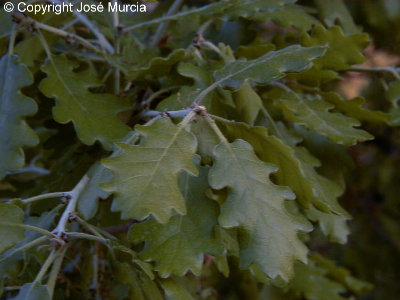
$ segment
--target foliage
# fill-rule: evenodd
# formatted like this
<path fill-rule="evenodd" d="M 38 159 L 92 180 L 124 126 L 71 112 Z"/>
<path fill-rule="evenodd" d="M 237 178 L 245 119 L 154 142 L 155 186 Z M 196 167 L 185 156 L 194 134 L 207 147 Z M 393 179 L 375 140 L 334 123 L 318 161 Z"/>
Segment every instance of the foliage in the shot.
<path fill-rule="evenodd" d="M 352 299 L 393 299 L 397 292 L 398 263 L 391 263 L 400 248 L 398 221 L 399 163 L 400 75 L 396 67 L 362 65 L 368 58 L 364 54 L 375 33 L 388 30 L 386 24 L 369 16 L 362 24 L 371 29 L 372 37 L 360 30 L 357 8 L 362 7 L 362 14 L 392 1 L 361 2 L 347 6 L 342 0 L 326 1 L 262 0 L 176 1 L 153 3 L 154 10 L 141 14 L 114 13 L 25 15 L 0 13 L 0 198 L 0 270 L 2 299 Z M 355 97 L 345 97 L 350 71 L 361 73 L 370 84 Z M 388 17 L 393 22 L 398 16 L 385 7 Z M 381 247 L 374 245 L 375 234 L 385 244 Z M 377 45 L 386 45 L 378 36 Z M 386 269 L 389 277 L 380 279 Z"/>

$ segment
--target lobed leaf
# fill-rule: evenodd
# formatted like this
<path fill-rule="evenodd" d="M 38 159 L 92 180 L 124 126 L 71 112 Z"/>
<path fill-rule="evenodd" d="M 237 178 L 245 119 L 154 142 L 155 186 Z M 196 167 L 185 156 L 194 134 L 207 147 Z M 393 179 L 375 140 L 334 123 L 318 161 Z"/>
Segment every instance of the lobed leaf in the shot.
<path fill-rule="evenodd" d="M 15 245 L 24 239 L 24 228 L 17 226 L 23 223 L 24 215 L 24 211 L 17 206 L 12 204 L 0 203 L 0 253 L 2 253 L 8 249 Z"/>
<path fill-rule="evenodd" d="M 345 292 L 346 292 L 346 288 L 341 284 L 331 279 L 326 275 L 327 271 L 325 269 L 318 266 L 311 260 L 307 265 L 305 264 L 297 263 L 295 269 L 296 274 L 295 276 L 287 288 L 294 294 L 298 297 L 302 297 L 306 299 L 331 300 L 343 300 L 347 298 L 345 298 L 340 295 Z"/>
<path fill-rule="evenodd" d="M 89 68 L 81 72 L 74 72 L 78 65 L 69 60 L 64 56 L 54 56 L 45 63 L 42 67 L 42 71 L 46 73 L 47 77 L 41 83 L 39 87 L 40 91 L 48 97 L 56 99 L 56 105 L 53 109 L 53 115 L 55 120 L 62 124 L 73 122 L 78 136 L 83 143 L 87 145 L 92 145 L 96 140 L 100 141 L 106 149 L 111 149 L 112 143 L 123 138 L 128 133 L 129 129 L 117 116 L 118 112 L 129 109 L 128 104 L 115 96 L 103 93 L 99 94 L 92 93 L 89 88 L 101 86 L 93 69 Z"/>
<path fill-rule="evenodd" d="M 172 274 L 183 276 L 190 270 L 196 275 L 200 275 L 205 254 L 221 254 L 221 247 L 213 235 L 214 228 L 217 224 L 217 220 L 219 212 L 217 203 L 207 198 L 205 192 L 209 188 L 207 178 L 208 172 L 207 168 L 200 168 L 200 172 L 199 177 L 192 177 L 187 174 L 182 174 L 180 182 L 180 188 L 186 202 L 187 214 L 183 216 L 179 215 L 174 216 L 165 224 L 159 224 L 156 220 L 152 219 L 147 220 L 143 223 L 137 224 L 131 227 L 129 234 L 129 239 L 134 242 L 140 242 L 145 241 L 145 247 L 141 255 L 145 260 L 152 260 L 157 262 L 155 270 L 159 272 L 162 277 L 166 277 Z"/>
<path fill-rule="evenodd" d="M 231 140 L 240 139 L 244 139 L 253 146 L 255 152 L 260 159 L 266 162 L 274 164 L 278 169 L 274 176 L 278 184 L 288 186 L 295 192 L 298 202 L 304 207 L 308 207 L 313 203 L 319 210 L 349 216 L 340 206 L 337 202 L 337 197 L 343 193 L 342 187 L 336 183 L 320 175 L 315 169 L 320 165 L 319 161 L 308 152 L 305 148 L 289 146 L 285 141 L 274 136 L 269 135 L 267 129 L 263 127 L 251 127 L 243 123 L 231 122 L 219 122 L 218 124 L 225 135 Z"/>
<path fill-rule="evenodd" d="M 185 130 L 183 126 L 175 126 L 170 119 L 164 117 L 148 126 L 136 126 L 136 131 L 144 137 L 139 145 L 117 144 L 123 154 L 103 160 L 103 164 L 114 173 L 114 177 L 112 181 L 101 186 L 108 192 L 115 193 L 112 209 L 121 212 L 124 219 L 131 218 L 142 220 L 151 214 L 162 223 L 166 223 L 172 215 L 173 208 L 180 214 L 186 214 L 185 201 L 179 189 L 178 182 L 178 176 L 183 170 L 193 175 L 198 173 L 192 162 L 197 146 L 197 142 L 194 136 Z"/>
<path fill-rule="evenodd" d="M 91 168 L 88 172 L 89 181 L 80 194 L 78 200 L 78 209 L 85 219 L 88 220 L 92 218 L 96 213 L 98 209 L 98 202 L 100 198 L 106 199 L 110 194 L 106 192 L 99 186 L 102 184 L 112 179 L 112 173 L 101 164 L 97 163 L 91 167 Z"/>
<path fill-rule="evenodd" d="M 320 25 L 315 27 L 311 34 L 305 34 L 302 38 L 302 46 L 309 47 L 324 44 L 328 45 L 327 50 L 323 56 L 315 60 L 314 64 L 317 69 L 345 70 L 351 67 L 351 65 L 364 63 L 365 58 L 361 51 L 366 48 L 370 42 L 368 34 L 364 33 L 360 33 L 349 35 L 345 35 L 339 26 L 334 26 L 328 29 L 326 29 Z"/>
<path fill-rule="evenodd" d="M 51 299 L 49 291 L 47 285 L 40 285 L 42 284 L 35 282 L 31 282 L 33 283 L 27 283 L 22 286 L 17 296 L 11 299 L 14 300 L 49 300 Z"/>
<path fill-rule="evenodd" d="M 25 146 L 34 146 L 38 143 L 38 139 L 36 135 L 23 118 L 36 113 L 37 109 L 36 102 L 32 99 L 23 95 L 19 89 L 33 84 L 33 76 L 26 66 L 20 63 L 17 56 L 5 54 L 0 61 L 0 180 L 9 172 L 16 171 L 24 166 L 24 153 L 22 148 Z"/>
<path fill-rule="evenodd" d="M 277 168 L 258 159 L 250 145 L 242 140 L 237 140 L 232 143 L 222 142 L 214 149 L 215 161 L 210 171 L 209 178 L 210 185 L 217 190 L 228 188 L 228 198 L 222 206 L 219 221 L 221 225 L 226 228 L 239 227 L 238 235 L 240 250 L 240 262 L 241 268 L 248 268 L 253 264 L 258 265 L 264 273 L 273 278 L 279 276 L 286 280 L 292 275 L 294 260 L 306 261 L 307 248 L 300 240 L 297 235 L 299 231 L 305 231 L 309 230 L 308 226 L 299 223 L 285 210 L 284 203 L 287 198 L 293 200 L 295 196 L 289 188 L 275 185 L 270 180 L 271 173 L 276 172 Z"/>
<path fill-rule="evenodd" d="M 312 65 L 312 61 L 325 53 L 325 47 L 320 46 L 312 47 L 302 47 L 298 45 L 293 45 L 280 50 L 272 51 L 256 59 L 247 61 L 245 60 L 238 60 L 226 65 L 214 72 L 214 76 L 216 83 L 223 87 L 230 87 L 235 89 L 239 89 L 243 81 L 248 80 L 255 83 L 262 84 L 268 83 L 272 81 L 280 79 L 285 76 L 285 73 L 292 72 L 300 72 L 309 69 Z"/>
<path fill-rule="evenodd" d="M 330 111 L 335 107 L 322 99 L 315 97 L 303 95 L 292 92 L 284 92 L 281 96 L 277 104 L 283 111 L 285 118 L 289 121 L 298 123 L 321 134 L 326 136 L 336 143 L 350 146 L 355 144 L 360 141 L 372 140 L 373 136 L 363 130 L 354 128 L 355 126 L 359 126 L 360 122 L 353 118 L 348 117 L 340 113 Z"/>
<path fill-rule="evenodd" d="M 338 94 L 331 92 L 327 93 L 322 93 L 322 98 L 328 102 L 333 104 L 337 110 L 341 111 L 346 115 L 355 119 L 362 121 L 380 123 L 387 123 L 391 116 L 387 113 L 380 111 L 369 110 L 368 108 L 364 107 L 365 103 L 365 99 L 361 97 L 357 97 L 349 100 L 341 98 Z"/>
<path fill-rule="evenodd" d="M 185 288 L 185 287 L 176 280 L 175 280 L 171 278 L 167 278 L 169 279 L 164 279 L 161 284 L 163 289 L 164 289 L 165 295 L 165 299 L 168 300 L 173 300 L 177 299 L 182 300 L 194 300 L 194 299 L 191 295 Z"/>

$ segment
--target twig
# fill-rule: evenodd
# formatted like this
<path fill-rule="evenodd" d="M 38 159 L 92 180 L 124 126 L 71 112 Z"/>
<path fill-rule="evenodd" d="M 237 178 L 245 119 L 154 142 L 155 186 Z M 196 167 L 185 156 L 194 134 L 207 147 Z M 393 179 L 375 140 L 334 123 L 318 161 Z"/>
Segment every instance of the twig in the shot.
<path fill-rule="evenodd" d="M 209 27 L 214 21 L 213 19 L 210 19 L 205 22 L 205 23 L 200 26 L 197 32 L 198 37 L 199 36 L 203 36 L 204 35 L 206 31 Z"/>
<path fill-rule="evenodd" d="M 26 204 L 34 202 L 40 200 L 55 198 L 69 198 L 70 196 L 70 192 L 52 192 L 54 193 L 49 193 L 36 196 L 25 199 L 22 200 L 22 202 Z"/>
<path fill-rule="evenodd" d="M 114 29 L 114 50 L 115 54 L 119 54 L 120 52 L 120 35 L 121 33 L 119 21 L 119 15 L 117 10 L 114 10 L 112 14 L 113 25 Z M 114 71 L 114 93 L 117 95 L 121 94 L 120 93 L 120 81 L 121 75 L 120 71 L 118 67 L 116 67 Z M 113 4 L 118 4 L 117 2 L 119 1 L 115 0 L 112 0 Z"/>
<path fill-rule="evenodd" d="M 104 234 L 105 235 L 110 239 L 116 239 L 115 237 L 107 232 L 103 232 L 105 231 L 93 225 L 80 218 L 80 217 L 76 215 L 72 217 L 72 220 L 76 220 L 81 226 L 85 228 L 89 231 L 93 233 L 95 235 L 99 237 L 104 238 Z"/>
<path fill-rule="evenodd" d="M 85 239 L 103 243 L 104 244 L 108 245 L 110 241 L 111 240 L 107 239 L 97 236 L 89 234 L 78 232 L 66 232 L 64 233 L 67 237 L 74 238 Z"/>
<path fill-rule="evenodd" d="M 94 254 L 92 259 L 93 269 L 93 274 L 92 281 L 89 289 L 95 292 L 95 300 L 100 300 L 101 298 L 100 288 L 99 283 L 99 258 L 98 254 L 99 248 L 99 243 L 95 243 L 94 250 Z"/>
<path fill-rule="evenodd" d="M 54 290 L 57 280 L 58 275 L 60 271 L 65 254 L 68 248 L 68 246 L 64 246 L 66 247 L 62 247 L 58 252 L 57 250 L 57 256 L 54 261 L 54 263 L 52 266 L 47 283 L 47 287 L 50 295 L 50 299 L 52 299 L 53 298 Z"/>
<path fill-rule="evenodd" d="M 163 94 L 170 91 L 175 89 L 179 87 L 177 86 L 173 86 L 169 87 L 166 88 L 162 89 L 161 89 L 156 92 L 155 92 L 149 96 L 145 101 L 144 99 L 144 106 L 148 107 L 148 105 L 150 105 L 152 101 L 162 94 Z"/>
<path fill-rule="evenodd" d="M 400 70 L 399 68 L 393 67 L 377 67 L 359 66 L 352 66 L 352 67 L 346 70 L 346 71 L 363 72 L 384 72 L 392 74 L 395 78 L 395 79 L 400 81 L 400 73 L 399 75 Z"/>
<path fill-rule="evenodd" d="M 65 235 L 66 226 L 71 215 L 75 210 L 79 196 L 82 191 L 88 182 L 89 181 L 89 177 L 85 174 L 80 181 L 69 194 L 70 195 L 70 199 L 68 205 L 62 215 L 57 226 L 53 231 L 59 237 L 61 237 L 64 233 Z"/>
<path fill-rule="evenodd" d="M 114 50 L 112 46 L 105 37 L 100 31 L 90 20 L 86 15 L 74 10 L 74 13 L 77 18 L 81 22 L 88 27 L 91 31 L 96 37 L 101 47 L 111 54 L 113 54 Z M 68 4 L 71 3 L 67 0 L 55 0 L 59 3 L 60 3 L 64 2 Z"/>
<path fill-rule="evenodd" d="M 143 112 L 140 116 L 143 118 L 151 117 L 155 117 L 159 116 L 166 115 L 172 118 L 183 118 L 189 113 L 193 110 L 191 109 L 185 109 L 183 110 L 173 111 L 169 111 L 163 112 L 151 110 Z"/>
<path fill-rule="evenodd" d="M 223 134 L 217 125 L 214 120 L 209 114 L 205 112 L 203 115 L 205 119 L 213 130 L 220 140 L 222 142 L 226 144 L 229 144 L 229 142 Z"/>
<path fill-rule="evenodd" d="M 168 25 L 168 22 L 166 21 L 160 23 L 153 37 L 150 45 L 155 48 L 158 44 Z M 166 16 L 169 16 L 174 14 L 178 11 L 180 6 L 183 4 L 183 0 L 175 0 L 168 10 Z"/>
<path fill-rule="evenodd" d="M 14 11 L 13 16 L 14 21 L 23 25 L 29 25 L 36 29 L 40 29 L 60 36 L 68 40 L 74 40 L 78 41 L 81 45 L 96 52 L 96 53 L 103 54 L 103 52 L 85 39 L 75 34 L 67 32 L 61 29 L 42 23 L 20 13 Z"/>
<path fill-rule="evenodd" d="M 15 227 L 18 227 L 37 232 L 52 238 L 57 238 L 57 236 L 53 233 L 49 231 L 42 228 L 26 224 L 10 223 L 0 223 L 3 225 Z"/>
<path fill-rule="evenodd" d="M 106 232 L 110 234 L 126 233 L 128 231 L 132 224 L 136 223 L 138 221 L 132 220 L 125 224 L 119 225 L 107 227 L 102 228 L 102 231 Z"/>
<path fill-rule="evenodd" d="M 50 253 L 34 280 L 33 283 L 41 283 L 42 280 L 45 275 L 52 264 L 56 257 L 56 250 L 53 248 Z"/>
<path fill-rule="evenodd" d="M 141 23 L 127 27 L 122 32 L 126 32 L 138 29 L 144 27 L 161 23 L 167 21 L 174 20 L 178 18 L 188 16 L 192 14 L 198 14 L 203 12 L 215 8 L 213 7 L 217 7 L 222 4 L 218 3 L 213 3 L 202 7 L 178 13 L 173 15 L 165 16 Z"/>
<path fill-rule="evenodd" d="M 14 46 L 17 33 L 16 27 L 17 26 L 13 25 L 11 31 L 10 39 L 9 40 L 8 54 L 10 57 L 13 53 L 14 55 Z"/>
<path fill-rule="evenodd" d="M 19 252 L 24 251 L 37 245 L 41 244 L 41 243 L 46 241 L 49 238 L 46 236 L 42 236 L 20 247 L 5 253 L 3 257 L 0 258 L 0 263 L 3 261 Z"/>
<path fill-rule="evenodd" d="M 275 122 L 272 117 L 269 113 L 267 109 L 263 106 L 265 105 L 261 105 L 260 110 L 261 108 L 261 111 L 267 119 L 270 124 L 272 129 L 277 136 L 281 138 L 283 137 L 278 127 L 277 127 Z"/>

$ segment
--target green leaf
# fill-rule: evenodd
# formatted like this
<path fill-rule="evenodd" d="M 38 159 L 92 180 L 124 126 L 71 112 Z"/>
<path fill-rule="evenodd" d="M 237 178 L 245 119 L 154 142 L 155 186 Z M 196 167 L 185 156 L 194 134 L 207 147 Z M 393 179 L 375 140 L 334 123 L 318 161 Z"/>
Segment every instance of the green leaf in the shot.
<path fill-rule="evenodd" d="M 213 130 L 208 125 L 206 120 L 202 117 L 197 117 L 190 127 L 190 131 L 196 136 L 198 143 L 198 148 L 197 152 L 201 157 L 202 163 L 206 165 L 211 165 L 212 163 L 213 152 L 215 145 L 219 144 L 219 139 Z"/>
<path fill-rule="evenodd" d="M 282 93 L 276 105 L 282 109 L 285 117 L 289 121 L 296 122 L 327 137 L 336 143 L 350 146 L 355 144 L 360 141 L 365 141 L 374 138 L 370 134 L 362 130 L 354 128 L 355 126 L 359 126 L 360 124 L 358 120 L 348 117 L 340 113 L 331 112 L 334 106 L 313 95 L 302 95 L 291 91 Z"/>
<path fill-rule="evenodd" d="M 122 139 L 128 133 L 129 129 L 118 117 L 117 113 L 130 108 L 126 103 L 117 97 L 109 94 L 95 94 L 89 91 L 89 88 L 99 87 L 103 84 L 98 80 L 93 68 L 89 68 L 81 72 L 74 71 L 79 65 L 69 60 L 64 56 L 54 56 L 42 66 L 42 71 L 47 74 L 47 78 L 42 81 L 39 87 L 42 93 L 51 98 L 56 98 L 56 105 L 53 109 L 53 115 L 55 120 L 61 124 L 65 124 L 72 121 L 75 127 L 77 134 L 81 141 L 87 145 L 91 145 L 97 140 L 101 142 L 105 148 L 111 149 L 112 142 Z"/>
<path fill-rule="evenodd" d="M 343 0 L 332 0 L 328 1 L 322 0 L 314 0 L 317 6 L 320 14 L 324 22 L 328 27 L 332 27 L 339 24 L 343 30 L 347 34 L 355 34 L 360 32 L 355 23 L 352 17 Z"/>
<path fill-rule="evenodd" d="M 190 270 L 196 275 L 200 275 L 205 254 L 221 254 L 221 247 L 213 235 L 213 230 L 216 225 L 219 212 L 217 203 L 207 198 L 205 192 L 209 188 L 207 178 L 208 171 L 205 167 L 200 169 L 199 177 L 192 177 L 187 174 L 183 174 L 180 178 L 180 185 L 181 191 L 186 201 L 187 214 L 183 216 L 179 215 L 174 216 L 165 224 L 159 224 L 156 220 L 152 219 L 147 220 L 143 223 L 133 225 L 129 233 L 129 239 L 134 242 L 140 242 L 145 241 L 146 246 L 141 255 L 142 259 L 155 261 L 158 263 L 155 270 L 159 272 L 162 277 L 168 277 L 171 273 L 182 277 Z"/>
<path fill-rule="evenodd" d="M 265 22 L 278 11 L 284 10 L 286 8 L 286 4 L 296 2 L 293 0 L 276 0 L 272 1 L 258 0 L 231 0 L 232 7 L 226 11 L 225 14 L 229 19 L 241 17 L 244 18 L 254 20 L 261 22 Z"/>
<path fill-rule="evenodd" d="M 295 192 L 298 202 L 304 207 L 310 207 L 312 202 L 317 208 L 329 213 L 330 212 L 341 215 L 349 216 L 340 206 L 337 202 L 337 197 L 341 195 L 343 191 L 341 186 L 325 177 L 320 175 L 315 169 L 320 166 L 319 161 L 308 152 L 305 148 L 297 147 L 293 148 L 284 141 L 274 136 L 270 136 L 267 129 L 263 127 L 251 127 L 243 123 L 229 122 L 219 122 L 218 124 L 229 140 L 244 139 L 252 145 L 258 157 L 265 162 L 271 163 L 278 167 L 278 171 L 274 174 L 277 184 L 288 186 Z"/>
<path fill-rule="evenodd" d="M 286 72 L 300 72 L 309 69 L 312 65 L 312 61 L 325 53 L 325 47 L 320 46 L 314 47 L 302 47 L 297 45 L 293 45 L 283 49 L 275 51 L 271 51 L 264 55 L 256 59 L 247 61 L 245 60 L 238 60 L 222 67 L 214 73 L 214 77 L 217 84 L 223 87 L 229 87 L 239 89 L 244 81 L 247 80 L 252 83 L 264 84 L 284 77 Z"/>
<path fill-rule="evenodd" d="M 100 198 L 106 199 L 110 194 L 106 192 L 99 186 L 102 184 L 109 181 L 112 177 L 112 173 L 102 165 L 99 163 L 97 163 L 93 166 L 92 166 L 88 173 L 89 181 L 80 194 L 78 200 L 78 209 L 85 219 L 88 220 L 92 218 L 96 213 L 98 209 L 98 202 Z"/>
<path fill-rule="evenodd" d="M 194 299 L 191 295 L 185 288 L 185 287 L 175 280 L 171 278 L 167 279 L 162 280 L 161 284 L 163 289 L 164 289 L 165 297 L 166 300 L 173 300 L 177 299 L 182 300 L 192 300 Z"/>
<path fill-rule="evenodd" d="M 34 283 L 27 283 L 22 286 L 17 296 L 11 299 L 14 300 L 51 300 L 47 285 L 42 285 L 39 283 L 32 282 Z"/>
<path fill-rule="evenodd" d="M 24 211 L 20 208 L 12 204 L 0 203 L 0 253 L 2 253 L 24 239 L 24 228 L 16 226 L 13 226 L 13 224 L 17 225 L 23 223 L 24 215 Z"/>
<path fill-rule="evenodd" d="M 316 26 L 310 35 L 309 34 L 305 34 L 302 39 L 302 45 L 308 47 L 324 44 L 328 46 L 327 50 L 323 56 L 315 60 L 314 63 L 315 67 L 319 69 L 345 70 L 351 67 L 351 65 L 364 63 L 365 59 L 361 51 L 369 45 L 369 37 L 366 33 L 349 35 L 349 36 L 344 35 L 342 30 L 340 27 L 336 26 L 326 29 L 322 26 Z"/>
<path fill-rule="evenodd" d="M 128 263 L 118 263 L 114 272 L 116 279 L 120 282 L 126 283 L 129 285 L 130 293 L 130 299 L 141 300 L 162 300 L 163 298 L 161 293 L 158 287 L 155 282 L 150 279 L 147 275 L 141 272 Z"/>
<path fill-rule="evenodd" d="M 10 32 L 12 28 L 13 24 L 12 19 L 9 13 L 8 14 L 5 10 L 1 9 L 0 12 L 0 20 L 2 24 L 1 28 L 0 29 L 0 38 L 7 36 Z"/>
<path fill-rule="evenodd" d="M 294 260 L 306 261 L 307 249 L 297 236 L 298 231 L 310 230 L 305 225 L 297 222 L 286 210 L 284 206 L 285 199 L 294 199 L 295 195 L 286 187 L 274 185 L 270 180 L 271 173 L 276 172 L 277 168 L 258 159 L 250 145 L 242 140 L 237 140 L 231 144 L 222 141 L 215 149 L 215 162 L 210 171 L 209 177 L 210 185 L 216 190 L 228 188 L 228 198 L 222 206 L 219 221 L 221 225 L 226 228 L 239 227 L 240 262 L 241 268 L 248 268 L 253 264 L 258 265 L 264 273 L 273 278 L 279 276 L 286 280 L 292 275 Z"/>
<path fill-rule="evenodd" d="M 306 214 L 309 219 L 313 221 L 318 223 L 322 231 L 331 241 L 343 244 L 347 243 L 347 238 L 350 233 L 350 230 L 347 224 L 348 218 L 344 216 L 330 213 L 326 213 L 319 210 L 313 207 L 308 208 L 310 209 L 306 209 Z"/>
<path fill-rule="evenodd" d="M 184 61 L 187 55 L 185 49 L 176 49 L 170 53 L 165 57 L 159 56 L 158 50 L 145 48 L 141 43 L 136 40 L 131 38 L 126 38 L 126 44 L 121 55 L 107 56 L 107 59 L 110 64 L 123 71 L 126 75 L 127 79 L 133 81 L 144 80 L 150 76 L 157 77 L 168 74 L 175 65 L 179 62 Z"/>
<path fill-rule="evenodd" d="M 295 276 L 287 288 L 298 297 L 307 299 L 330 300 L 342 300 L 346 299 L 339 294 L 346 292 L 346 288 L 341 284 L 330 279 L 326 275 L 326 270 L 322 268 L 317 266 L 314 262 L 310 260 L 307 264 L 297 263 L 295 269 Z"/>
<path fill-rule="evenodd" d="M 271 18 L 272 21 L 278 25 L 285 27 L 293 27 L 299 29 L 303 31 L 308 31 L 314 26 L 321 23 L 311 14 L 311 10 L 306 7 L 294 4 L 288 4 L 279 9 L 269 13 L 266 18 Z"/>
<path fill-rule="evenodd" d="M 258 58 L 262 56 L 271 51 L 276 50 L 276 48 L 274 44 L 267 44 L 263 42 L 265 41 L 259 40 L 258 39 L 254 41 L 250 45 L 240 46 L 235 52 L 236 56 L 239 58 L 249 59 L 250 60 Z"/>
<path fill-rule="evenodd" d="M 33 77 L 30 71 L 23 64 L 19 63 L 17 56 L 5 54 L 0 61 L 0 180 L 9 172 L 15 171 L 23 167 L 25 162 L 24 153 L 22 147 L 27 146 L 34 146 L 38 143 L 38 139 L 36 135 L 23 118 L 36 113 L 37 107 L 36 102 L 32 99 L 25 96 L 21 93 L 20 89 L 33 84 Z"/>
<path fill-rule="evenodd" d="M 333 261 L 322 256 L 316 253 L 312 253 L 310 256 L 311 259 L 318 264 L 321 268 L 325 268 L 328 271 L 329 277 L 344 285 L 348 289 L 357 295 L 361 295 L 366 293 L 372 289 L 372 285 L 369 283 L 362 280 L 357 279 L 352 276 L 351 275 L 350 271 L 342 267 L 336 265 Z"/>
<path fill-rule="evenodd" d="M 188 63 L 183 63 L 178 66 L 178 73 L 185 77 L 192 79 L 195 83 L 191 86 L 183 86 L 178 92 L 163 100 L 156 108 L 160 110 L 176 110 L 186 108 L 192 104 L 197 95 L 199 95 L 200 91 L 208 87 L 213 84 L 214 80 L 213 81 L 212 71 L 206 67 L 201 67 Z M 222 107 L 234 107 L 234 103 L 230 92 L 218 87 L 216 89 L 209 92 L 204 98 L 203 103 L 207 108 L 208 111 L 212 113 L 221 113 L 221 105 L 225 105 Z"/>
<path fill-rule="evenodd" d="M 109 183 L 102 185 L 106 191 L 115 193 L 112 210 L 122 212 L 122 219 L 131 218 L 142 220 L 152 214 L 159 222 L 166 223 L 172 215 L 172 209 L 176 210 L 180 214 L 186 214 L 185 202 L 178 185 L 178 174 L 186 170 L 189 174 L 196 175 L 197 171 L 193 164 L 193 159 L 197 146 L 197 142 L 194 136 L 185 130 L 183 125 L 175 126 L 169 118 L 162 118 L 149 126 L 136 126 L 137 132 L 143 136 L 141 143 L 133 146 L 121 143 L 117 143 L 123 153 L 120 155 L 103 160 L 103 164 L 114 173 L 114 179 Z"/>
<path fill-rule="evenodd" d="M 400 103 L 399 104 L 400 98 L 400 81 L 395 81 L 390 84 L 388 89 L 386 93 L 386 97 L 391 103 L 394 108 L 398 108 Z"/>
<path fill-rule="evenodd" d="M 327 93 L 323 93 L 322 96 L 323 99 L 335 105 L 335 108 L 343 113 L 348 116 L 359 120 L 360 121 L 372 122 L 379 123 L 387 123 L 390 118 L 390 114 L 379 111 L 373 111 L 368 109 L 364 107 L 365 103 L 365 99 L 361 97 L 357 97 L 352 99 L 346 100 L 348 99 L 342 99 L 338 94 L 331 92 Z"/>
<path fill-rule="evenodd" d="M 251 125 L 253 125 L 263 105 L 261 98 L 259 96 L 247 82 L 244 82 L 240 90 L 233 94 L 233 97 L 235 102 L 236 108 L 238 112 L 245 122 Z"/>
<path fill-rule="evenodd" d="M 147 63 L 139 67 L 126 68 L 127 79 L 132 81 L 141 78 L 145 77 L 146 75 L 157 76 L 168 74 L 172 67 L 179 62 L 184 61 L 186 54 L 186 49 L 177 49 L 172 52 L 166 57 L 156 57 L 152 59 Z"/>

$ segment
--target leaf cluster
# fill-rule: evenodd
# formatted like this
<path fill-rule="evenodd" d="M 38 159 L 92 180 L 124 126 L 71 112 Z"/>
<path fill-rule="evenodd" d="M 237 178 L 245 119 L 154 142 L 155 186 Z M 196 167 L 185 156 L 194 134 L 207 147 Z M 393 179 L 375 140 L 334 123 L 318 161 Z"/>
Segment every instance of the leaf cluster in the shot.
<path fill-rule="evenodd" d="M 15 14 L 13 23 L 8 15 L 0 14 L 0 197 L 4 200 L 0 205 L 0 273 L 3 296 L 18 299 L 347 299 L 368 293 L 372 286 L 331 260 L 327 246 L 347 243 L 351 216 L 339 200 L 345 193 L 353 160 L 348 152 L 362 143 L 373 140 L 380 130 L 395 130 L 399 123 L 400 76 L 396 68 L 369 69 L 361 65 L 366 59 L 362 52 L 370 44 L 369 36 L 360 30 L 343 1 L 316 1 L 308 6 L 293 0 L 165 1 L 154 5 L 154 11 L 143 15 L 79 14 L 34 16 Z M 384 104 L 360 96 L 348 100 L 339 90 L 349 71 L 380 73 L 386 96 Z M 391 170 L 395 175 L 387 175 L 385 183 L 391 187 L 398 170 Z M 397 232 L 391 219 L 386 219 L 386 227 Z M 391 189 L 389 197 L 395 198 L 396 191 Z"/>

